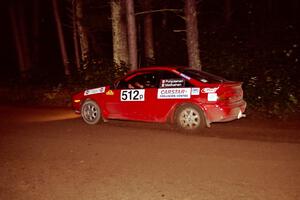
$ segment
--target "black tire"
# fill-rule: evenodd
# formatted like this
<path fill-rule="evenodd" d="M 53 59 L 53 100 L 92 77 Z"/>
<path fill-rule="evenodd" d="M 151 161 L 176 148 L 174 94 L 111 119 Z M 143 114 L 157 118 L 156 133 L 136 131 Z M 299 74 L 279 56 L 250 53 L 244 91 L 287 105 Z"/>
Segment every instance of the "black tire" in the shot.
<path fill-rule="evenodd" d="M 175 115 L 175 124 L 178 129 L 185 132 L 197 132 L 206 127 L 206 120 L 202 110 L 196 106 L 192 104 L 185 104 L 183 105 L 182 105 L 176 110 Z"/>
<path fill-rule="evenodd" d="M 84 121 L 88 124 L 92 125 L 99 124 L 101 121 L 102 123 L 102 113 L 100 108 L 96 102 L 91 100 L 86 100 L 81 107 L 81 115 Z"/>

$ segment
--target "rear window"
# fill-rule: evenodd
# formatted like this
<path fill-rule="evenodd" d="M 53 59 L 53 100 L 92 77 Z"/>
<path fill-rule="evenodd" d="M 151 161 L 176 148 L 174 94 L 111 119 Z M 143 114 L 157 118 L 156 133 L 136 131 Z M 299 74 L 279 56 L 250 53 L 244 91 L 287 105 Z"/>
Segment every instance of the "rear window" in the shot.
<path fill-rule="evenodd" d="M 179 72 L 203 83 L 217 83 L 224 82 L 227 80 L 223 78 L 206 72 L 190 69 L 178 69 Z"/>
<path fill-rule="evenodd" d="M 194 86 L 187 81 L 181 76 L 178 75 L 173 72 L 167 71 L 160 71 L 160 87 L 192 87 Z"/>

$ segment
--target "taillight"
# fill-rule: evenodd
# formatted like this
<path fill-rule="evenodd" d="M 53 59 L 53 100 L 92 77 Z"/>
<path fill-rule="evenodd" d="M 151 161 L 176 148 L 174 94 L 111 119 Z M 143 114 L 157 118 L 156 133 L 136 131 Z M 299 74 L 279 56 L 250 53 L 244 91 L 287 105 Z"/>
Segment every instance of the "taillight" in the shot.
<path fill-rule="evenodd" d="M 227 101 L 231 102 L 240 101 L 242 98 L 243 100 L 243 91 L 240 89 L 235 90 L 225 91 L 219 94 L 218 95 L 218 101 Z"/>
<path fill-rule="evenodd" d="M 227 101 L 231 99 L 232 96 L 233 95 L 228 92 L 225 92 L 218 95 L 218 101 Z"/>

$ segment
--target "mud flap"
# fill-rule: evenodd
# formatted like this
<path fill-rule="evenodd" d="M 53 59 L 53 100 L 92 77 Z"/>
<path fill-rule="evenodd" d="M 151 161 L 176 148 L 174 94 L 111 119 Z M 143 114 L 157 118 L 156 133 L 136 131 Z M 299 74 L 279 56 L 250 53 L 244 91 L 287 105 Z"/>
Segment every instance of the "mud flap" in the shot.
<path fill-rule="evenodd" d="M 246 114 L 243 114 L 241 110 L 240 110 L 238 114 L 237 119 L 242 119 L 240 118 L 246 117 Z"/>
<path fill-rule="evenodd" d="M 211 126 L 211 123 L 208 119 L 205 112 L 203 112 L 203 113 L 205 120 L 207 129 L 208 128 L 212 127 Z"/>

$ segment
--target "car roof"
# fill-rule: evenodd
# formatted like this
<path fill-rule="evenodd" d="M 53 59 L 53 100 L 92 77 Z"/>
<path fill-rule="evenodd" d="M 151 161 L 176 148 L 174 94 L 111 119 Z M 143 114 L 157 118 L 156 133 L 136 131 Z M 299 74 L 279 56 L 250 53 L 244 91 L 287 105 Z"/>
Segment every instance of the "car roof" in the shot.
<path fill-rule="evenodd" d="M 175 70 L 180 72 L 183 69 L 194 70 L 198 71 L 200 70 L 193 69 L 186 66 L 149 66 L 147 67 L 143 67 L 136 70 L 130 71 L 127 73 L 126 78 L 126 79 L 130 78 L 136 74 L 142 73 L 144 72 L 159 71 L 161 70 L 170 71 L 170 72 Z M 219 76 L 202 71 L 200 71 L 202 74 L 207 76 L 214 77 L 214 79 L 227 80 Z"/>
<path fill-rule="evenodd" d="M 181 66 L 146 66 L 148 67 L 143 67 L 136 70 L 134 70 L 129 72 L 130 74 L 135 72 L 150 71 L 162 70 L 166 70 L 171 71 L 175 69 L 176 70 L 180 68 L 185 68 Z"/>
<path fill-rule="evenodd" d="M 146 72 L 165 70 L 169 71 L 173 71 L 174 69 L 176 70 L 180 68 L 184 68 L 183 67 L 175 66 L 146 66 L 148 67 L 143 67 L 135 70 L 127 71 L 129 72 L 125 75 L 125 79 L 129 79 L 133 76 L 135 76 L 135 74 Z"/>

